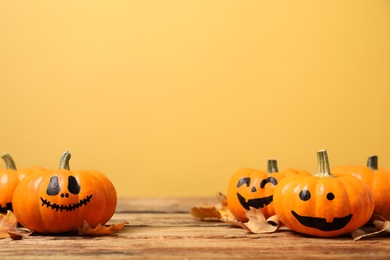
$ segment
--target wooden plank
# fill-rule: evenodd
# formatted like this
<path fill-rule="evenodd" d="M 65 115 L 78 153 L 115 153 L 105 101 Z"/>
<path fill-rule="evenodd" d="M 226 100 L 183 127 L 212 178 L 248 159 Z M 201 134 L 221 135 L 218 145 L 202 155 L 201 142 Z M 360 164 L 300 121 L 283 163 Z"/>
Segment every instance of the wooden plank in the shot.
<path fill-rule="evenodd" d="M 249 234 L 243 230 L 222 225 L 204 225 L 200 223 L 201 227 L 196 225 L 183 227 L 179 225 L 171 226 L 137 227 L 127 227 L 121 232 L 114 236 L 93 238 L 73 236 L 31 236 L 19 241 L 2 240 L 7 242 L 2 245 L 0 253 L 2 259 L 18 258 L 22 256 L 29 258 L 68 258 L 81 257 L 87 259 L 91 259 L 99 257 L 118 258 L 212 258 L 217 259 L 259 257 L 290 257 L 299 258 L 310 257 L 333 258 L 352 258 L 356 257 L 363 258 L 367 257 L 384 258 L 390 256 L 390 244 L 388 239 L 376 239 L 354 242 L 348 237 L 333 239 L 324 239 L 303 237 L 290 231 L 285 230 L 277 233 L 260 235 Z"/>
<path fill-rule="evenodd" d="M 116 211 L 121 213 L 126 212 L 143 212 L 154 213 L 158 212 L 173 213 L 185 213 L 189 212 L 191 208 L 195 206 L 206 205 L 218 205 L 218 201 L 216 196 L 214 197 L 163 197 L 141 198 L 123 197 L 118 199 Z"/>
<path fill-rule="evenodd" d="M 214 197 L 207 200 L 201 199 L 172 198 L 166 199 L 142 199 L 132 198 L 130 202 L 123 199 L 122 205 L 128 205 L 135 208 L 122 207 L 122 212 L 116 212 L 110 223 L 114 223 L 126 220 L 127 224 L 120 232 L 112 236 L 86 237 L 65 235 L 59 236 L 48 235 L 44 236 L 30 236 L 17 241 L 6 239 L 0 239 L 0 259 L 7 259 L 69 259 L 73 258 L 92 259 L 102 258 L 115 259 L 146 259 L 150 258 L 159 259 L 232 259 L 255 258 L 320 258 L 325 259 L 360 258 L 390 259 L 390 237 L 380 237 L 361 240 L 354 242 L 350 236 L 346 236 L 338 238 L 313 238 L 300 235 L 285 228 L 270 234 L 250 234 L 245 230 L 217 221 L 200 221 L 192 217 L 187 211 L 191 206 L 202 205 L 204 201 L 215 202 Z M 167 207 L 154 203 L 167 201 Z M 143 204 L 140 208 L 134 206 Z"/>

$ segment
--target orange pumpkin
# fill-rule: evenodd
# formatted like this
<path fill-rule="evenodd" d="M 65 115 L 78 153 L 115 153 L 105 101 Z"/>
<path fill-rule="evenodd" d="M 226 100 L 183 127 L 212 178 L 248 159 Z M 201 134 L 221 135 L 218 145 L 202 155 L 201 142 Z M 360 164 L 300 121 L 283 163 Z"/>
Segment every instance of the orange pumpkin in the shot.
<path fill-rule="evenodd" d="M 378 167 L 378 155 L 374 155 L 369 157 L 367 161 L 367 166 L 362 165 L 360 166 L 341 166 L 333 168 L 332 171 L 333 175 L 345 174 L 353 176 L 361 180 L 369 186 L 373 194 L 375 201 L 375 205 L 374 214 L 379 215 L 388 220 L 390 220 L 390 208 L 388 204 L 390 200 L 390 169 L 387 169 Z"/>
<path fill-rule="evenodd" d="M 48 170 L 38 173 L 28 175 L 21 181 L 15 190 L 13 201 L 14 214 L 21 225 L 34 231 L 42 233 L 59 233 L 71 231 L 76 231 L 86 221 L 91 227 L 95 227 L 99 224 L 104 224 L 113 216 L 116 206 L 117 198 L 115 188 L 109 179 L 101 172 L 94 170 L 85 170 L 71 171 L 69 168 L 70 152 L 65 152 L 61 158 L 60 167 L 56 170 Z"/>
<path fill-rule="evenodd" d="M 249 219 L 244 214 L 252 208 L 261 209 L 265 217 L 267 218 L 274 215 L 273 198 L 273 193 L 275 188 L 283 177 L 284 178 L 285 174 L 278 171 L 276 160 L 268 160 L 268 171 L 266 172 L 261 170 L 248 168 L 243 168 L 234 173 L 231 178 L 228 186 L 227 197 L 227 202 L 229 210 L 238 221 L 246 222 Z"/>
<path fill-rule="evenodd" d="M 15 189 L 21 180 L 29 173 L 38 171 L 44 168 L 39 167 L 34 167 L 21 169 L 17 169 L 14 161 L 12 157 L 8 153 L 4 153 L 1 157 L 4 161 L 6 165 L 6 169 L 1 169 L 0 172 L 0 213 L 5 213 L 9 210 L 13 211 L 12 210 L 12 200 Z"/>
<path fill-rule="evenodd" d="M 283 224 L 292 230 L 304 234 L 320 237 L 334 237 L 349 233 L 361 227 L 369 220 L 374 209 L 374 197 L 368 186 L 360 180 L 351 176 L 333 176 L 330 171 L 328 158 L 326 150 L 320 150 L 318 154 L 319 169 L 316 175 L 302 175 L 289 176 L 281 180 L 274 193 L 274 205 L 276 214 Z"/>

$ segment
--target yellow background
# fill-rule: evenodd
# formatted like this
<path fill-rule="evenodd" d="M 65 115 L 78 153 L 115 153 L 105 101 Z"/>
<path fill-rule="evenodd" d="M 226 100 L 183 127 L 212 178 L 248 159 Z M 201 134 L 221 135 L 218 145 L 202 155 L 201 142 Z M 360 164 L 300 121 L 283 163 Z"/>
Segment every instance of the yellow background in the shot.
<path fill-rule="evenodd" d="M 105 173 L 116 186 L 119 196 L 212 196 L 219 191 L 225 192 L 230 176 L 241 167 L 266 168 L 267 159 L 277 159 L 280 170 L 291 167 L 316 171 L 316 151 L 324 148 L 328 150 L 331 166 L 346 164 L 365 164 L 368 156 L 378 154 L 380 166 L 390 167 L 390 0 L 273 1 L 269 0 L 241 1 L 217 0 L 185 1 L 181 0 L 73 1 L 12 1 L 0 0 L 0 152 L 10 152 L 19 167 L 35 165 L 56 168 L 62 152 L 69 150 L 72 154 L 71 169 L 97 169 Z"/>

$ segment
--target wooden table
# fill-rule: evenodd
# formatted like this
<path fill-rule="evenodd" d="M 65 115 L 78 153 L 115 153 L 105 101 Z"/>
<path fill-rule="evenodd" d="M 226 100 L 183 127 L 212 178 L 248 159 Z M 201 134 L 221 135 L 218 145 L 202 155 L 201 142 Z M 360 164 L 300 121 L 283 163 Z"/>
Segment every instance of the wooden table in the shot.
<path fill-rule="evenodd" d="M 199 259 L 203 259 L 280 258 L 331 258 L 335 259 L 356 258 L 390 259 L 390 237 L 382 237 L 372 238 L 355 241 L 349 236 L 338 238 L 327 239 L 306 237 L 287 230 L 280 230 L 275 233 L 267 234 L 251 234 L 244 230 L 218 221 L 201 221 L 194 218 L 188 213 L 191 207 L 205 205 L 218 205 L 217 198 L 119 198 L 117 210 L 110 223 L 117 223 L 124 220 L 128 221 L 127 225 L 119 232 L 114 235 L 94 237 L 76 236 L 44 236 L 32 235 L 19 240 L 12 240 L 8 238 L 0 240 L 0 259 L 67 259 L 95 259 L 99 258 L 116 259 Z"/>

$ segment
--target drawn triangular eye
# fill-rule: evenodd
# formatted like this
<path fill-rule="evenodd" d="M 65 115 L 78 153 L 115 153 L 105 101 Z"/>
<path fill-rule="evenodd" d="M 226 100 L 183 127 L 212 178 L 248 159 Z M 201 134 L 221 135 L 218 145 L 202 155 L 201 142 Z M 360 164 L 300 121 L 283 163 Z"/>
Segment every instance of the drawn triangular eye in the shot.
<path fill-rule="evenodd" d="M 75 194 L 79 194 L 81 188 L 76 179 L 74 176 L 69 176 L 68 179 L 68 189 L 70 193 Z"/>
<path fill-rule="evenodd" d="M 59 187 L 58 177 L 56 176 L 52 176 L 48 185 L 46 193 L 48 194 L 46 195 L 53 196 L 58 195 L 60 191 L 60 185 Z"/>

